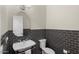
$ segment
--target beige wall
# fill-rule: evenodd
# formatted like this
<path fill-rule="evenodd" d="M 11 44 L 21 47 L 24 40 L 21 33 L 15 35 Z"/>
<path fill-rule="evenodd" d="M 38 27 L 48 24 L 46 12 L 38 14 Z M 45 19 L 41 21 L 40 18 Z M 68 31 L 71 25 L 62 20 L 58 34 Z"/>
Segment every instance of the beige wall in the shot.
<path fill-rule="evenodd" d="M 30 8 L 32 9 L 27 10 L 29 9 L 26 9 L 25 14 L 26 19 L 25 17 L 24 20 L 24 25 L 23 23 L 24 29 L 32 28 L 30 29 L 46 29 L 44 28 L 49 29 L 63 29 L 67 30 L 65 29 L 70 30 L 79 30 L 79 6 L 59 6 L 51 5 L 53 6 L 48 5 L 50 6 L 46 6 L 42 5 L 44 6 L 40 5 L 34 5 Z M 18 7 L 19 6 L 13 5 L 8 5 L 10 6 L 6 5 L 8 6 L 0 6 L 1 13 L 0 11 L 0 13 L 2 17 L 1 20 L 1 34 L 4 34 L 6 31 L 11 30 L 13 25 L 11 24 L 13 23 L 12 20 L 12 16 L 17 14 L 20 10 Z"/>
<path fill-rule="evenodd" d="M 46 25 L 46 6 L 43 6 L 39 5 L 41 6 L 33 6 L 32 12 L 30 13 L 31 15 L 30 14 L 31 22 L 31 29 L 45 29 Z"/>
<path fill-rule="evenodd" d="M 7 30 L 8 32 L 8 26 L 7 17 L 7 13 L 6 15 L 7 11 L 6 13 L 6 7 L 4 6 L 0 6 L 0 39 L 1 41 L 1 37 Z M 0 43 L 1 43 L 1 42 L 0 41 Z"/>
<path fill-rule="evenodd" d="M 45 6 L 37 5 L 35 6 L 34 4 L 30 9 L 26 9 L 24 16 L 24 24 L 23 25 L 24 29 L 30 29 L 28 28 L 35 29 L 45 29 L 46 21 L 46 7 Z M 18 7 L 20 6 L 14 5 L 4 5 L 2 6 L 1 4 L 0 8 L 1 12 L 0 11 L 1 17 L 1 35 L 2 35 L 9 30 L 12 30 L 13 25 L 12 22 L 13 24 L 12 17 L 12 16 L 17 15 L 20 10 Z"/>
<path fill-rule="evenodd" d="M 47 15 L 46 28 L 49 29 L 59 29 L 72 30 L 79 30 L 79 6 L 53 6 L 55 5 L 51 6 L 49 6 L 51 5 L 47 6 Z"/>
<path fill-rule="evenodd" d="M 17 15 L 20 10 L 18 7 L 18 6 L 15 5 L 9 5 L 9 6 L 7 4 L 6 9 L 7 9 L 7 17 L 8 17 L 8 28 L 9 28 L 9 30 L 12 30 L 13 29 L 13 16 Z M 23 27 L 24 27 L 24 29 L 26 29 L 29 28 L 30 23 L 29 23 L 30 22 L 29 19 L 27 18 L 28 16 L 26 14 L 24 15 L 26 17 L 26 19 L 24 18 L 24 24 L 23 25 L 24 25 Z M 27 22 L 29 22 L 27 23 Z M 26 26 L 25 26 L 26 25 Z"/>
<path fill-rule="evenodd" d="M 8 32 L 8 24 L 7 20 L 8 22 L 7 17 L 7 11 L 5 6 L 0 6 L 1 12 L 0 11 L 1 17 L 1 35 L 3 35 L 7 30 Z"/>
<path fill-rule="evenodd" d="M 0 43 L 1 41 L 1 5 L 0 7 Z"/>
<path fill-rule="evenodd" d="M 46 17 L 45 15 L 47 14 L 45 14 L 46 12 L 45 6 L 33 6 L 29 9 L 26 9 L 24 16 L 25 16 L 24 21 L 24 25 L 23 23 L 24 27 L 23 25 L 24 29 L 32 28 L 30 29 L 44 29 L 45 27 L 45 25 L 46 21 L 45 23 Z M 11 6 L 6 6 L 7 8 L 6 7 L 7 11 L 7 15 L 9 24 L 8 22 L 8 27 L 11 31 L 13 25 L 11 24 L 13 23 L 12 20 L 12 16 L 17 14 L 20 10 L 18 7 L 18 6 L 13 5 L 15 6 L 9 5 Z"/>

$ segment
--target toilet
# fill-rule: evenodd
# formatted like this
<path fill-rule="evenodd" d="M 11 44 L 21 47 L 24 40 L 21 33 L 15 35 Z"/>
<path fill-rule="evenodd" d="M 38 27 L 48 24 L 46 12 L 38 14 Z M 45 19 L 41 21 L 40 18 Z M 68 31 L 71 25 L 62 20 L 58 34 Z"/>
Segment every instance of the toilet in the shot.
<path fill-rule="evenodd" d="M 55 51 L 50 48 L 46 47 L 46 39 L 41 39 L 40 41 L 39 39 L 40 45 L 41 50 L 42 48 L 42 54 L 55 54 Z"/>

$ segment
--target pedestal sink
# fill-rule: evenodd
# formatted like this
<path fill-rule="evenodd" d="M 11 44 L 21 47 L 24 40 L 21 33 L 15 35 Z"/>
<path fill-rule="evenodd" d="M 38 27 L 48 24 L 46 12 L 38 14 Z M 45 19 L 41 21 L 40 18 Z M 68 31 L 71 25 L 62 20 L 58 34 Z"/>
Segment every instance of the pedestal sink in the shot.
<path fill-rule="evenodd" d="M 0 54 L 4 53 L 3 52 L 3 46 L 4 45 L 0 46 Z"/>
<path fill-rule="evenodd" d="M 32 40 L 26 40 L 28 41 L 24 41 L 16 43 L 13 44 L 13 49 L 16 51 L 25 51 L 29 49 L 31 49 L 32 45 L 33 46 L 37 44 Z"/>

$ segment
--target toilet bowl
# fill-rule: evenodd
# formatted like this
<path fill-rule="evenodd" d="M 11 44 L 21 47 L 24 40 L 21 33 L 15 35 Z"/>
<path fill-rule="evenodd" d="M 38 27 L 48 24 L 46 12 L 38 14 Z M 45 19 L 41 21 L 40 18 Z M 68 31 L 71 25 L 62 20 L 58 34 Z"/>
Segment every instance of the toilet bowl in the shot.
<path fill-rule="evenodd" d="M 43 51 L 41 52 L 44 54 L 55 54 L 55 51 L 50 48 L 42 48 Z"/>
<path fill-rule="evenodd" d="M 46 39 L 41 39 L 40 41 L 39 39 L 40 45 L 41 50 L 42 48 L 42 54 L 55 54 L 55 51 L 50 48 L 47 48 L 46 45 Z"/>

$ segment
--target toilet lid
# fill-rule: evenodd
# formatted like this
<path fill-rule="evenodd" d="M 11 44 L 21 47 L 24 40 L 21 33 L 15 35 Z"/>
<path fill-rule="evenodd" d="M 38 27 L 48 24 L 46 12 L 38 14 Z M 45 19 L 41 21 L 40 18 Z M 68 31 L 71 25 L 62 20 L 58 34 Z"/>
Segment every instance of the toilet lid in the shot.
<path fill-rule="evenodd" d="M 55 54 L 54 50 L 53 50 L 49 48 L 43 48 L 44 52 L 48 54 Z"/>

